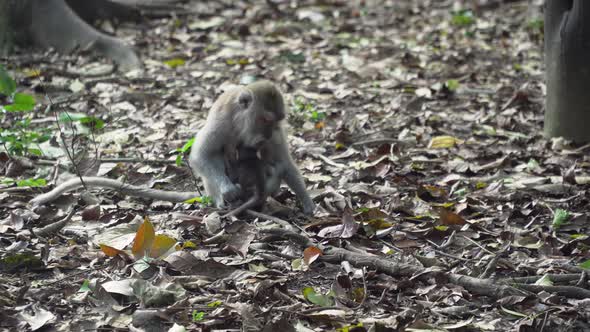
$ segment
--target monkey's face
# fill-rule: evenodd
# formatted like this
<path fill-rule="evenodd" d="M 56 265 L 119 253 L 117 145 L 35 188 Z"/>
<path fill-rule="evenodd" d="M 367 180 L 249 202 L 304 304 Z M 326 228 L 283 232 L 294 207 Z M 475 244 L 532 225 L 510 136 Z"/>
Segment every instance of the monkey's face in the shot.
<path fill-rule="evenodd" d="M 238 101 L 239 109 L 237 113 L 239 115 L 237 119 L 239 123 L 236 126 L 239 130 L 240 137 L 243 144 L 250 147 L 257 148 L 272 138 L 275 131 L 280 130 L 280 122 L 285 118 L 284 105 L 280 93 L 276 94 L 275 91 L 254 91 L 246 90 L 238 96 Z"/>

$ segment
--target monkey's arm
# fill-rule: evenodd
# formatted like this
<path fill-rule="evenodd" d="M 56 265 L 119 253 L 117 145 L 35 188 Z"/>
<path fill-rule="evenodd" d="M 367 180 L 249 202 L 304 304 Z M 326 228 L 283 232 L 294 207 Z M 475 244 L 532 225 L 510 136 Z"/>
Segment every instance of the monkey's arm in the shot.
<path fill-rule="evenodd" d="M 179 192 L 158 190 L 140 186 L 131 185 L 118 180 L 111 179 L 100 177 L 83 177 L 84 184 L 88 187 L 108 188 L 129 195 L 139 197 L 175 202 L 182 202 L 192 198 L 200 196 L 198 192 Z M 82 181 L 78 178 L 73 178 L 59 185 L 49 192 L 39 195 L 29 202 L 33 205 L 41 205 L 52 201 L 56 199 L 66 192 L 82 187 Z"/>
<path fill-rule="evenodd" d="M 315 204 L 309 195 L 307 191 L 306 186 L 300 173 L 297 167 L 290 157 L 286 162 L 284 171 L 282 176 L 284 180 L 289 187 L 296 195 L 298 199 L 301 203 L 303 208 L 303 212 L 307 215 L 313 215 Z"/>
<path fill-rule="evenodd" d="M 226 174 L 225 156 L 223 146 L 224 142 L 228 140 L 227 136 L 232 134 L 222 129 L 213 130 L 210 126 L 206 125 L 197 133 L 195 141 L 191 149 L 189 160 L 190 167 L 202 180 L 207 194 L 211 196 L 218 208 L 224 207 L 224 200 L 233 201 L 239 196 L 240 191 L 238 187 L 232 182 Z M 209 124 L 215 121 L 208 122 Z"/>

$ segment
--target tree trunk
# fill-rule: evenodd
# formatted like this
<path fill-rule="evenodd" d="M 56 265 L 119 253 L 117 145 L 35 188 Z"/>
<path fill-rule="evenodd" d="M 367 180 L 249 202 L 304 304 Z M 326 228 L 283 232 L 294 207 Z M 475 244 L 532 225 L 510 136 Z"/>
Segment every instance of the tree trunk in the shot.
<path fill-rule="evenodd" d="M 545 14 L 545 56 L 547 92 L 545 116 L 545 134 L 550 137 L 556 137 L 561 136 L 579 142 L 590 141 L 590 130 L 587 126 L 590 122 L 590 95 L 589 91 L 590 81 L 590 0 L 547 0 Z"/>

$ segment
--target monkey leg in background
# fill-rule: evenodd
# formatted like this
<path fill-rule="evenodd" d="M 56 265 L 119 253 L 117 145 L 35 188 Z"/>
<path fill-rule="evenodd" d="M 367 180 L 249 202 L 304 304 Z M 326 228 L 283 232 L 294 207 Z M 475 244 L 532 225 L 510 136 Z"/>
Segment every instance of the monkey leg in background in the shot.
<path fill-rule="evenodd" d="M 89 48 L 115 61 L 124 70 L 128 70 L 142 67 L 141 62 L 133 50 L 119 39 L 100 32 L 85 22 L 66 4 L 64 0 L 31 0 L 32 2 L 30 33 L 33 40 L 36 44 L 45 47 L 53 47 L 63 53 L 69 52 L 78 47 L 85 48 Z"/>
<path fill-rule="evenodd" d="M 264 144 L 268 145 L 268 157 L 263 163 L 269 164 L 272 171 L 270 175 L 265 175 L 265 193 L 275 193 L 278 189 L 283 179 L 297 196 L 303 207 L 304 214 L 312 214 L 315 206 L 308 193 L 298 169 L 290 155 L 284 131 L 281 124 L 285 117 L 284 103 L 280 91 L 271 83 L 267 81 L 259 81 L 243 87 L 239 87 L 224 93 L 217 99 L 210 110 L 204 127 L 197 132 L 191 151 L 189 162 L 192 170 L 202 179 L 207 193 L 214 201 L 218 208 L 224 207 L 226 201 L 230 202 L 235 200 L 240 194 L 240 189 L 228 176 L 226 170 L 224 148 L 229 144 L 234 144 L 238 147 L 247 147 L 256 149 Z"/>

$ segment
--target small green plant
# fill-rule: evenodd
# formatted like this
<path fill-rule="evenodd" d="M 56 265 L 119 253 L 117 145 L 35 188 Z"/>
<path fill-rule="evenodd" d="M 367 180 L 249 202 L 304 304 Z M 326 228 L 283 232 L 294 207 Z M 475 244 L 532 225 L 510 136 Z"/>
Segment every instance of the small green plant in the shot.
<path fill-rule="evenodd" d="M 567 223 L 569 218 L 569 214 L 568 211 L 561 209 L 556 209 L 554 212 L 553 220 L 552 222 L 552 226 L 554 229 L 558 229 L 562 226 Z"/>
<path fill-rule="evenodd" d="M 96 131 L 104 128 L 105 124 L 104 121 L 93 116 L 89 116 L 83 113 L 61 112 L 58 117 L 59 123 L 66 123 L 77 122 L 86 128 L 92 131 Z"/>
<path fill-rule="evenodd" d="M 460 84 L 457 80 L 451 79 L 452 80 L 447 80 L 445 84 L 449 91 L 454 92 L 459 88 Z"/>
<path fill-rule="evenodd" d="M 11 178 L 5 177 L 4 178 L 0 178 L 0 184 L 5 185 L 13 186 L 15 185 L 18 187 L 42 187 L 46 186 L 46 180 L 42 178 L 32 178 L 20 180 L 16 180 Z"/>
<path fill-rule="evenodd" d="M 542 33 L 544 29 L 544 20 L 540 18 L 535 18 L 537 19 L 532 19 L 528 21 L 527 25 L 530 30 L 535 31 Z"/>
<path fill-rule="evenodd" d="M 471 10 L 461 10 L 460 11 L 454 12 L 451 21 L 452 24 L 458 26 L 468 26 L 474 23 L 475 23 L 475 19 Z"/>
<path fill-rule="evenodd" d="M 296 98 L 293 102 L 293 114 L 296 114 L 296 117 L 305 119 L 317 124 L 318 123 L 323 121 L 326 117 L 325 112 L 318 111 L 312 103 L 307 102 L 301 98 Z"/>
<path fill-rule="evenodd" d="M 12 129 L 0 129 L 0 142 L 4 147 L 7 153 L 11 155 L 23 156 L 28 155 L 33 155 L 40 156 L 42 153 L 37 145 L 50 139 L 50 136 L 47 130 L 34 131 L 29 129 L 31 122 L 31 117 L 25 117 L 16 121 Z"/>
<path fill-rule="evenodd" d="M 216 300 L 217 301 L 213 301 L 207 304 L 208 307 L 213 308 L 214 308 L 218 307 L 223 304 L 222 301 Z"/>
<path fill-rule="evenodd" d="M 183 202 L 189 204 L 198 203 L 206 206 L 210 206 L 213 205 L 213 201 L 211 197 L 207 196 L 198 196 L 185 201 Z"/>
<path fill-rule="evenodd" d="M 0 128 L 0 143 L 5 149 L 8 154 L 21 156 L 28 155 L 41 155 L 41 149 L 31 147 L 37 145 L 45 141 L 49 140 L 50 136 L 45 130 L 36 131 L 30 130 L 31 118 L 24 113 L 32 111 L 36 104 L 34 97 L 28 94 L 16 92 L 16 83 L 10 76 L 3 66 L 0 65 L 0 94 L 7 96 L 9 104 L 0 106 L 5 115 L 14 118 L 14 125 L 10 128 Z"/>
<path fill-rule="evenodd" d="M 33 110 L 35 105 L 35 101 L 34 97 L 28 94 L 16 92 L 16 82 L 12 79 L 8 73 L 2 65 L 0 65 L 0 93 L 8 97 L 10 104 L 1 107 L 7 112 L 24 112 Z"/>
<path fill-rule="evenodd" d="M 195 140 L 195 137 L 193 137 L 187 141 L 181 148 L 177 148 L 176 151 L 178 154 L 176 158 L 175 162 L 177 166 L 181 166 L 185 155 L 189 152 Z"/>
<path fill-rule="evenodd" d="M 205 316 L 205 312 L 201 311 L 193 310 L 192 315 L 192 321 L 194 322 L 198 322 L 203 320 Z"/>
<path fill-rule="evenodd" d="M 318 305 L 321 307 L 328 307 L 334 305 L 334 292 L 331 290 L 325 294 L 317 293 L 313 287 L 305 287 L 302 291 L 304 298 L 311 303 Z"/>

